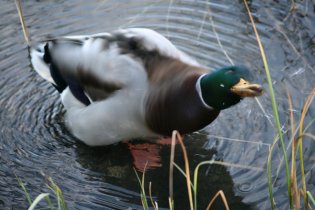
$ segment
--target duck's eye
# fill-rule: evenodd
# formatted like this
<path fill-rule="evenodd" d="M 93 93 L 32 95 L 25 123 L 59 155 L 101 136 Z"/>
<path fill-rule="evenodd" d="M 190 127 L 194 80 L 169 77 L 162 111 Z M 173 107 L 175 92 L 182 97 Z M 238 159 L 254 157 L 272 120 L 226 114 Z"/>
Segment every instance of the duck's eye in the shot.
<path fill-rule="evenodd" d="M 235 73 L 234 72 L 233 70 L 229 70 L 225 72 L 226 75 L 231 74 Z"/>

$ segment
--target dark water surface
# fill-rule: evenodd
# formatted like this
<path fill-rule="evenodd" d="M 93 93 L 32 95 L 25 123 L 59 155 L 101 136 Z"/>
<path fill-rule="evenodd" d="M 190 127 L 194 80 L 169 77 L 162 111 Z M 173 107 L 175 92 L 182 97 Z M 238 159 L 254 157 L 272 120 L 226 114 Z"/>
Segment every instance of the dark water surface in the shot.
<path fill-rule="evenodd" d="M 144 162 L 143 156 L 150 154 L 150 158 L 157 167 L 147 171 L 145 180 L 152 182 L 152 194 L 161 207 L 168 208 L 168 174 L 170 146 L 144 142 L 122 143 L 108 147 L 90 148 L 77 141 L 67 130 L 64 125 L 64 111 L 57 93 L 52 86 L 41 79 L 32 68 L 27 47 L 24 41 L 14 0 L 0 0 L 0 106 L 0 209 L 26 209 L 27 205 L 22 189 L 18 185 L 15 175 L 22 179 L 33 198 L 42 192 L 48 192 L 45 176 L 50 176 L 62 190 L 69 209 L 141 209 L 140 190 L 133 168 Z M 113 30 L 119 27 L 147 27 L 158 31 L 170 39 L 176 46 L 212 69 L 233 63 L 248 65 L 254 73 L 256 81 L 268 89 L 265 74 L 251 25 L 242 1 L 220 0 L 207 1 L 203 0 L 118 1 L 114 0 L 72 1 L 68 0 L 42 1 L 29 0 L 22 2 L 27 26 L 32 41 L 40 40 L 48 35 L 58 36 L 63 35 L 89 34 Z M 249 99 L 232 108 L 221 113 L 218 119 L 201 133 L 195 133 L 184 137 L 192 169 L 201 161 L 208 160 L 223 161 L 231 166 L 226 167 L 218 165 L 205 166 L 201 168 L 198 188 L 199 192 L 200 209 L 204 209 L 211 198 L 220 188 L 224 191 L 231 208 L 240 210 L 253 209 L 270 209 L 267 187 L 266 162 L 269 149 L 276 134 L 269 95 L 267 91 L 259 100 Z M 250 5 L 265 48 L 273 81 L 286 143 L 290 152 L 290 134 L 289 109 L 286 93 L 287 88 L 291 94 L 293 101 L 293 113 L 297 124 L 305 99 L 315 84 L 315 4 L 311 0 L 297 1 L 293 8 L 290 1 L 262 1 L 254 0 Z M 279 209 L 289 209 L 286 197 L 286 184 L 282 156 L 279 148 L 274 148 L 273 163 L 274 193 Z M 305 138 L 304 145 L 305 164 L 308 189 L 315 194 L 315 142 Z M 174 192 L 176 209 L 188 209 L 185 179 L 179 172 L 175 171 Z M 305 120 L 305 126 L 315 117 L 314 102 L 310 107 Z M 182 154 L 178 145 L 175 160 L 179 165 L 183 166 Z M 218 201 L 213 209 L 222 209 L 221 201 Z M 314 123 L 307 132 L 314 134 L 315 128 Z"/>

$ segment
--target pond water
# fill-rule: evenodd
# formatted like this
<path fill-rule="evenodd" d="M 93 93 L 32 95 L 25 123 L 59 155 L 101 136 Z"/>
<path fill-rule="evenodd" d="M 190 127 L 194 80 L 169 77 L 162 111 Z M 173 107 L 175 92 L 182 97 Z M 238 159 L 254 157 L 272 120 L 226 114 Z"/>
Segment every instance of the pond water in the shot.
<path fill-rule="evenodd" d="M 134 0 L 95 0 L 91 1 L 79 0 L 59 0 L 49 1 L 29 0 L 22 1 L 25 19 L 31 41 L 39 40 L 49 35 L 55 36 L 66 35 L 88 34 L 130 27 L 145 27 L 157 30 L 171 40 L 177 47 L 212 69 L 233 63 L 247 65 L 254 73 L 256 82 L 261 83 L 266 90 L 264 95 L 258 99 L 247 99 L 236 106 L 221 113 L 218 119 L 203 131 L 185 136 L 184 139 L 192 169 L 200 162 L 207 160 L 224 161 L 227 166 L 213 164 L 201 168 L 199 177 L 198 200 L 200 209 L 204 209 L 218 190 L 223 190 L 232 210 L 260 209 L 270 209 L 267 184 L 266 163 L 270 147 L 276 134 L 267 82 L 260 55 L 248 16 L 242 1 L 218 0 L 158 0 L 154 1 Z M 152 181 L 152 193 L 160 208 L 168 208 L 168 182 L 170 146 L 138 140 L 130 143 L 126 142 L 111 146 L 94 148 L 86 146 L 75 139 L 64 126 L 64 111 L 57 93 L 53 87 L 38 76 L 31 66 L 28 48 L 25 43 L 14 1 L 8 0 L 1 0 L 0 21 L 0 106 L 0 209 L 25 209 L 28 205 L 22 190 L 17 181 L 16 176 L 21 178 L 33 198 L 42 192 L 48 192 L 46 176 L 50 176 L 62 190 L 69 209 L 141 209 L 140 188 L 133 168 L 140 170 L 147 158 L 150 162 L 150 166 L 146 173 L 146 188 Z M 286 93 L 287 89 L 292 96 L 294 117 L 297 124 L 305 99 L 315 85 L 315 4 L 311 0 L 297 1 L 293 6 L 291 1 L 263 1 L 253 0 L 250 5 L 265 48 L 277 99 L 282 128 L 285 134 L 286 144 L 290 152 L 290 134 L 289 107 Z M 277 145 L 273 153 L 272 170 L 274 185 L 274 191 L 278 209 L 288 209 L 287 191 L 281 150 Z M 305 138 L 304 142 L 306 177 L 309 190 L 315 194 L 315 141 Z M 174 189 L 175 209 L 188 209 L 188 202 L 185 178 L 175 169 Z M 183 157 L 179 146 L 176 146 L 175 162 L 183 168 Z M 315 117 L 315 107 L 312 103 L 305 119 L 306 125 Z M 220 199 L 213 209 L 223 209 Z M 309 127 L 308 132 L 314 134 L 315 128 L 314 124 Z"/>

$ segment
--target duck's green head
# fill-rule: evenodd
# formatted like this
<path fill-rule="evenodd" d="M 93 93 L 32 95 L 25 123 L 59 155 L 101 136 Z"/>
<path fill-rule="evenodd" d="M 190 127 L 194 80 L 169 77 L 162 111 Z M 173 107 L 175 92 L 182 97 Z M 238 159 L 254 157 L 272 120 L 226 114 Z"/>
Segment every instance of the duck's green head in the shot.
<path fill-rule="evenodd" d="M 249 71 L 246 67 L 240 66 L 232 66 L 226 67 L 216 70 L 207 74 L 202 77 L 200 81 L 201 93 L 203 99 L 206 104 L 216 109 L 222 110 L 236 104 L 245 97 L 253 97 L 258 96 L 262 94 L 262 89 L 260 85 L 256 84 L 252 84 L 248 82 L 252 76 Z"/>

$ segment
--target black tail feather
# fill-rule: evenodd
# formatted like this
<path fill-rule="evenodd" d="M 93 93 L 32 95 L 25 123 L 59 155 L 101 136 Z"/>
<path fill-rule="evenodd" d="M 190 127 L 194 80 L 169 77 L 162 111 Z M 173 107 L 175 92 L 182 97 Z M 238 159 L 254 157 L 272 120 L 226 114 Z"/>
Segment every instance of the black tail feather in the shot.
<path fill-rule="evenodd" d="M 60 92 L 61 93 L 68 85 L 66 81 L 65 81 L 60 73 L 60 72 L 57 67 L 53 64 L 50 64 L 50 72 L 51 76 L 55 82 L 57 84 L 53 86 L 59 91 L 57 92 Z"/>
<path fill-rule="evenodd" d="M 43 60 L 47 63 L 51 63 L 51 58 L 49 50 L 49 46 L 48 41 L 44 47 L 44 53 Z"/>

